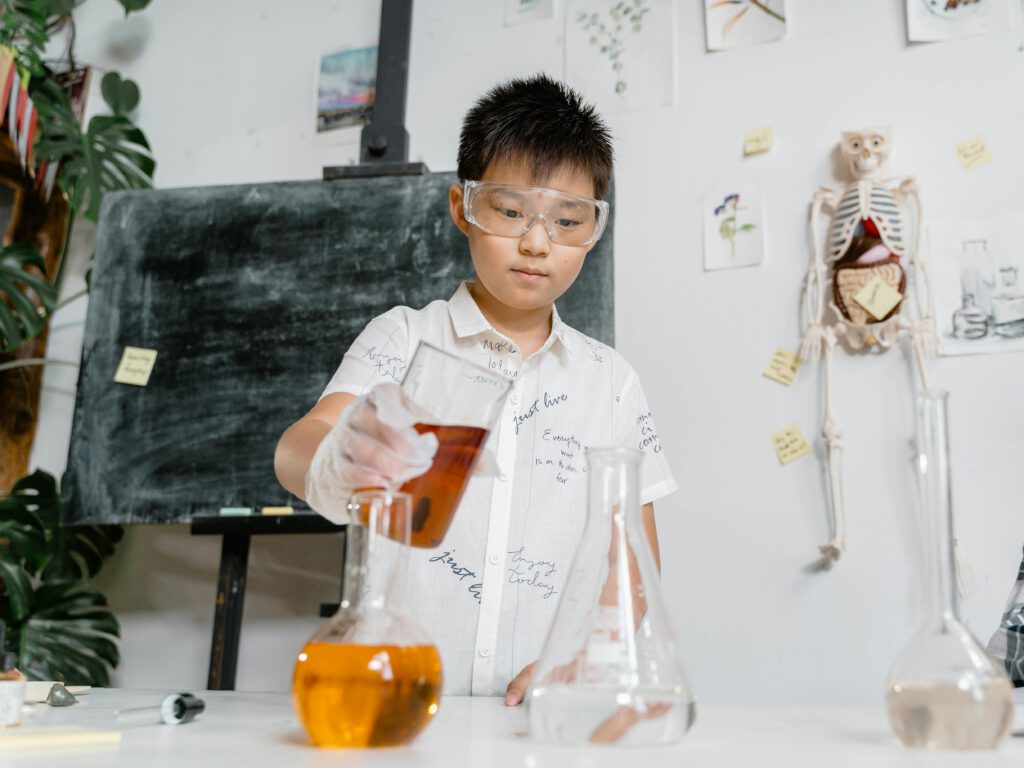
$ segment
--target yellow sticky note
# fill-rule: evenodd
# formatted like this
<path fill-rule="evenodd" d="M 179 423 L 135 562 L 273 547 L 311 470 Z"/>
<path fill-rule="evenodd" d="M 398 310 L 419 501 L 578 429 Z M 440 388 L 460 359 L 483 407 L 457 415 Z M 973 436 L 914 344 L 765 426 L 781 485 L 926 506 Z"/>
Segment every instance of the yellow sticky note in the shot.
<path fill-rule="evenodd" d="M 789 386 L 793 381 L 799 369 L 801 362 L 798 354 L 781 347 L 775 350 L 769 365 L 762 373 L 765 377 L 784 385 Z"/>
<path fill-rule="evenodd" d="M 114 378 L 115 383 L 129 384 L 142 387 L 147 386 L 158 352 L 150 349 L 126 346 Z"/>
<path fill-rule="evenodd" d="M 810 453 L 812 449 L 798 425 L 794 424 L 772 435 L 771 439 L 781 464 L 785 465 Z"/>
<path fill-rule="evenodd" d="M 262 515 L 290 515 L 294 513 L 294 509 L 290 506 L 265 506 L 267 507 L 262 507 L 260 511 Z"/>
<path fill-rule="evenodd" d="M 894 307 L 899 304 L 903 297 L 900 292 L 876 276 L 859 292 L 854 296 L 854 300 L 866 310 L 877 320 L 885 318 Z"/>
<path fill-rule="evenodd" d="M 744 136 L 744 156 L 748 156 L 766 152 L 770 150 L 774 143 L 774 134 L 772 126 L 766 126 L 746 132 Z"/>
<path fill-rule="evenodd" d="M 971 171 L 993 162 L 992 155 L 983 136 L 979 135 L 959 143 L 955 147 L 956 154 L 964 170 Z"/>

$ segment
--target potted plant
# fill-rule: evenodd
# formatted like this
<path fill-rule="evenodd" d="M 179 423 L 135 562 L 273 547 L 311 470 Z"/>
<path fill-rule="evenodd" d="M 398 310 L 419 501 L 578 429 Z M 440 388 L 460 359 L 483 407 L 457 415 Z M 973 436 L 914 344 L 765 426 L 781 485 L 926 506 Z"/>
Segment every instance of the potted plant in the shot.
<path fill-rule="evenodd" d="M 4 463 L 20 460 L 24 474 L 33 433 L 45 347 L 48 318 L 57 308 L 72 223 L 76 213 L 96 222 L 104 193 L 114 190 L 151 187 L 155 164 L 145 136 L 130 117 L 141 97 L 136 84 L 108 71 L 101 82 L 101 92 L 110 114 L 96 115 L 84 126 L 71 94 L 62 82 L 67 72 L 75 71 L 73 10 L 82 0 L 0 0 L 0 75 L 0 94 L 8 97 L 0 106 L 0 151 L 16 159 L 0 165 L 0 180 L 16 190 L 11 221 L 6 234 L 11 242 L 0 250 L 0 400 L 4 401 L 0 411 L 0 433 Z M 14 479 L 7 475 L 0 487 L 0 618 L 7 622 L 6 649 L 18 653 L 20 669 L 33 679 L 63 679 L 70 683 L 105 685 L 118 662 L 117 639 L 120 629 L 102 594 L 87 585 L 124 533 L 119 526 L 63 527 L 60 521 L 60 495 L 56 479 L 38 471 L 13 483 L 8 494 L 2 491 Z M 56 61 L 45 58 L 48 45 L 58 35 L 67 35 L 64 55 Z M 128 14 L 145 8 L 151 0 L 116 0 Z M 5 438 L 28 423 L 17 452 L 8 448 Z M 20 131 L 19 144 L 7 138 Z"/>

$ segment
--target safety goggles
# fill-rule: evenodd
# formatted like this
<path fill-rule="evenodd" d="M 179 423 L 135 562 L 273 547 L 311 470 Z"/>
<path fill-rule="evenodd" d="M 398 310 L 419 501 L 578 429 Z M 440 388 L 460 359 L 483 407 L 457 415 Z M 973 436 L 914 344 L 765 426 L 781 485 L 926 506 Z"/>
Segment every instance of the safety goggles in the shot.
<path fill-rule="evenodd" d="M 609 206 L 607 202 L 540 187 L 527 187 L 469 180 L 464 182 L 463 204 L 465 219 L 489 234 L 517 239 L 526 234 L 537 220 L 541 220 L 550 239 L 555 244 L 578 247 L 590 245 L 600 238 L 607 221 Z"/>

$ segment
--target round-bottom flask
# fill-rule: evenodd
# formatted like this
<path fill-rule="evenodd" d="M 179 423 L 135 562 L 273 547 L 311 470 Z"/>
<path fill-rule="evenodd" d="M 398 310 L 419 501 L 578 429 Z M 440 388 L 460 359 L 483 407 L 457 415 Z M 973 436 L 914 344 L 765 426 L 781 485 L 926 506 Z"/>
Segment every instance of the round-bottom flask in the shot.
<path fill-rule="evenodd" d="M 1012 687 L 1005 673 L 959 620 L 953 547 L 945 392 L 927 392 L 918 397 L 918 472 L 921 499 L 920 534 L 924 606 L 927 618 L 891 668 L 886 691 L 886 703 L 892 729 L 905 746 L 938 749 L 988 749 L 997 747 L 1008 735 L 1013 716 Z"/>
<path fill-rule="evenodd" d="M 356 494 L 349 505 L 353 522 L 347 527 L 344 591 L 340 610 L 310 638 L 297 657 L 293 678 L 293 694 L 297 713 L 312 742 L 319 747 L 381 747 L 408 744 L 426 727 L 438 709 L 442 683 L 442 664 L 437 650 L 422 628 L 402 607 L 404 567 L 410 537 L 411 497 L 407 494 L 373 491 Z"/>
<path fill-rule="evenodd" d="M 556 614 L 535 670 L 532 686 L 526 697 L 530 734 L 537 739 L 566 744 L 614 744 L 631 745 L 665 744 L 680 740 L 695 721 L 695 702 L 679 659 L 678 649 L 661 598 L 658 573 L 640 518 L 638 471 L 643 453 L 637 449 L 588 449 L 588 518 Z"/>

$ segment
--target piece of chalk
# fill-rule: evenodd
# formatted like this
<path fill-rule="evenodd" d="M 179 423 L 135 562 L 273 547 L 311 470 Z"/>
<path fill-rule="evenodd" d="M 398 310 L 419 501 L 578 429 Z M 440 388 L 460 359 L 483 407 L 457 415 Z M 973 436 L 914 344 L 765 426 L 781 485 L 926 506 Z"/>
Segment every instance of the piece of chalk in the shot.
<path fill-rule="evenodd" d="M 224 516 L 238 516 L 251 515 L 253 511 L 252 508 L 246 507 L 221 507 L 219 511 L 219 515 Z"/>
<path fill-rule="evenodd" d="M 261 508 L 261 515 L 290 515 L 294 513 L 292 506 L 267 506 Z"/>

